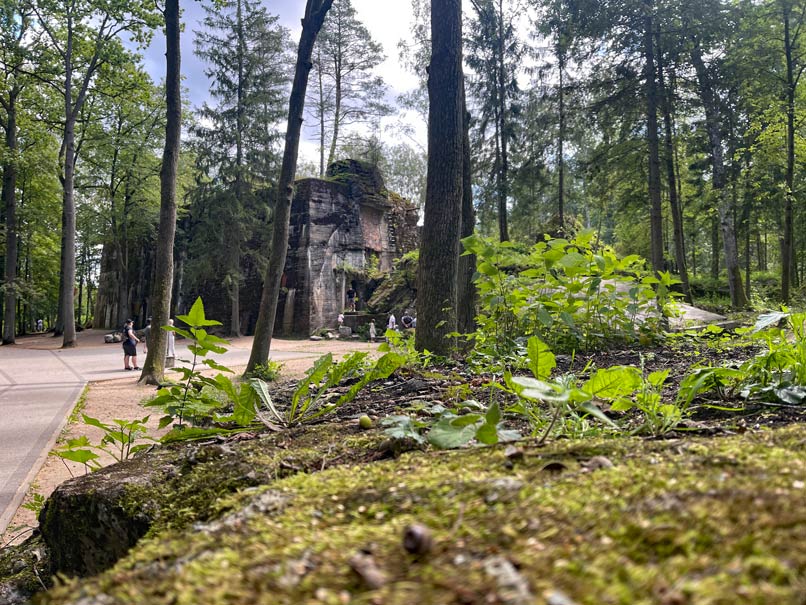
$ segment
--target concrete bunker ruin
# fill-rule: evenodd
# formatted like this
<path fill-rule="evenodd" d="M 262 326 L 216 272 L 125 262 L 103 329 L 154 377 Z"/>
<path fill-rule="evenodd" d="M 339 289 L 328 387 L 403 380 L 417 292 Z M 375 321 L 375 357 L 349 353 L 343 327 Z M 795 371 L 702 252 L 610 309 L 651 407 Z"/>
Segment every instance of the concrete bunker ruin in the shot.
<path fill-rule="evenodd" d="M 306 337 L 325 327 L 335 327 L 337 318 L 347 307 L 347 294 L 350 289 L 357 293 L 360 311 L 367 299 L 369 277 L 373 272 L 390 272 L 394 260 L 417 247 L 417 208 L 411 203 L 386 189 L 382 176 L 375 166 L 355 160 L 341 160 L 329 166 L 325 179 L 310 178 L 297 181 L 291 210 L 288 254 L 283 275 L 274 331 L 275 335 Z"/>

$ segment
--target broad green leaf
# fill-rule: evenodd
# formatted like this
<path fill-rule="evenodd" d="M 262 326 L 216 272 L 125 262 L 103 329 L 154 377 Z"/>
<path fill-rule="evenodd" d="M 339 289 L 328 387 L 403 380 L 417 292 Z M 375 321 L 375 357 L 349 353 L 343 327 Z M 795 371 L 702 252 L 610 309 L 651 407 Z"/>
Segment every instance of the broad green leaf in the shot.
<path fill-rule="evenodd" d="M 561 385 L 546 382 L 527 377 L 512 377 L 511 384 L 518 395 L 527 398 L 551 404 L 566 403 L 569 398 L 569 392 Z"/>
<path fill-rule="evenodd" d="M 256 415 L 255 402 L 256 397 L 254 389 L 248 384 L 242 384 L 239 389 L 233 403 L 233 417 L 236 423 L 242 426 L 249 426 L 254 420 Z"/>
<path fill-rule="evenodd" d="M 502 416 L 499 404 L 497 401 L 494 401 L 488 410 L 485 416 L 485 422 L 490 425 L 497 426 L 501 420 Z"/>
<path fill-rule="evenodd" d="M 470 440 L 474 438 L 476 431 L 476 425 L 472 424 L 461 427 L 454 426 L 449 418 L 443 418 L 432 427 L 427 436 L 428 442 L 440 449 L 454 449 L 466 445 Z"/>
<path fill-rule="evenodd" d="M 75 462 L 88 465 L 92 461 L 98 459 L 99 455 L 90 450 L 84 449 L 69 449 L 67 450 L 54 450 L 54 454 L 64 459 Z"/>
<path fill-rule="evenodd" d="M 498 443 L 499 439 L 497 425 L 484 422 L 477 430 L 475 434 L 476 440 L 483 444 L 490 445 Z"/>
<path fill-rule="evenodd" d="M 214 360 L 210 359 L 204 359 L 203 362 L 204 364 L 213 369 L 222 372 L 234 373 L 231 369 L 225 366 L 220 364 Z"/>
<path fill-rule="evenodd" d="M 657 389 L 661 388 L 667 379 L 670 373 L 670 369 L 664 369 L 666 370 L 661 370 L 650 373 L 647 379 L 648 383 Z"/>
<path fill-rule="evenodd" d="M 222 325 L 221 322 L 206 319 L 203 303 L 201 297 L 198 297 L 187 315 L 180 315 L 176 317 L 188 325 L 198 327 Z"/>
<path fill-rule="evenodd" d="M 460 428 L 470 425 L 474 425 L 481 421 L 484 417 L 479 414 L 468 414 L 457 416 L 450 414 L 445 416 L 441 419 L 445 419 L 449 420 L 450 424 L 455 427 Z"/>
<path fill-rule="evenodd" d="M 99 428 L 105 431 L 109 431 L 111 427 L 103 423 L 99 420 L 95 418 L 89 416 L 85 414 L 82 414 L 82 419 L 85 424 Z"/>
<path fill-rule="evenodd" d="M 595 397 L 606 400 L 612 400 L 634 393 L 642 384 L 641 372 L 638 368 L 625 366 L 616 366 L 597 370 L 591 378 L 581 386 L 581 389 Z"/>
<path fill-rule="evenodd" d="M 420 432 L 418 427 L 410 416 L 395 415 L 385 418 L 381 420 L 381 425 L 387 427 L 384 432 L 394 439 L 404 439 L 409 438 L 421 444 L 425 444 L 425 439 Z"/>
<path fill-rule="evenodd" d="M 610 408 L 612 411 L 621 412 L 628 411 L 634 407 L 634 402 L 630 399 L 626 397 L 622 397 L 617 399 L 612 403 Z"/>
<path fill-rule="evenodd" d="M 797 405 L 803 403 L 806 399 L 806 387 L 794 385 L 775 389 L 774 393 L 778 400 L 784 403 Z"/>
<path fill-rule="evenodd" d="M 535 378 L 543 380 L 547 379 L 556 365 L 556 358 L 547 345 L 536 336 L 531 336 L 527 342 L 527 351 L 529 368 Z"/>

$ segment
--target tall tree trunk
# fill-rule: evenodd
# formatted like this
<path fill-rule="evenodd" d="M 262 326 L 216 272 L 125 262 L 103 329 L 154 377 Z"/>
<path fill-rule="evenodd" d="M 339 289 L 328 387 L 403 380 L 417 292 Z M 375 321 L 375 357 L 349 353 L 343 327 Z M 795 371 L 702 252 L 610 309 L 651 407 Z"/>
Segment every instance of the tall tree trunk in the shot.
<path fill-rule="evenodd" d="M 268 361 L 280 287 L 287 254 L 291 205 L 294 193 L 294 183 L 306 92 L 311 63 L 312 50 L 326 15 L 334 0 L 307 0 L 298 50 L 293 84 L 289 101 L 289 113 L 283 158 L 273 219 L 273 230 L 269 261 L 263 286 L 260 306 L 250 358 L 246 370 L 247 375 L 258 365 L 265 365 Z"/>
<path fill-rule="evenodd" d="M 565 64 L 565 53 L 558 40 L 557 53 L 559 71 L 558 104 L 559 121 L 558 128 L 558 146 L 557 155 L 558 177 L 558 225 L 560 238 L 565 235 L 564 224 L 565 186 L 565 175 L 564 148 L 566 123 L 564 86 Z"/>
<path fill-rule="evenodd" d="M 649 170 L 648 175 L 648 189 L 650 205 L 650 258 L 653 269 L 657 272 L 664 270 L 663 236 L 659 144 L 657 114 L 658 94 L 654 52 L 654 43 L 652 9 L 653 10 L 652 0 L 645 0 L 644 4 L 647 14 L 645 18 L 644 45 L 645 60 L 647 137 Z"/>
<path fill-rule="evenodd" d="M 498 209 L 499 237 L 501 241 L 509 241 L 508 222 L 508 213 L 507 204 L 509 192 L 509 183 L 508 141 L 509 127 L 506 110 L 507 101 L 506 88 L 506 69 L 504 59 L 504 25 L 503 0 L 498 0 L 498 12 L 496 19 L 498 32 L 497 57 L 497 85 L 499 90 L 498 101 L 498 110 L 499 126 L 498 131 L 500 139 L 501 161 L 498 188 L 499 192 Z"/>
<path fill-rule="evenodd" d="M 161 192 L 160 217 L 156 253 L 155 273 L 150 300 L 153 329 L 151 333 L 149 346 L 140 381 L 149 384 L 159 384 L 163 378 L 168 334 L 160 327 L 168 325 L 173 281 L 173 250 L 176 227 L 176 196 L 178 167 L 181 139 L 181 72 L 179 0 L 166 0 L 164 12 L 166 37 L 166 134 L 160 177 Z"/>
<path fill-rule="evenodd" d="M 795 95 L 797 85 L 794 74 L 794 51 L 790 28 L 790 13 L 791 5 L 784 1 L 783 6 L 784 34 L 784 46 L 786 62 L 786 77 L 787 127 L 787 156 L 784 199 L 784 220 L 781 251 L 781 298 L 783 303 L 788 303 L 790 298 L 790 289 L 793 270 L 793 199 L 795 155 Z"/>
<path fill-rule="evenodd" d="M 337 64 L 335 71 L 335 99 L 333 119 L 333 129 L 330 147 L 328 157 L 328 166 L 332 164 L 335 160 L 337 146 L 337 142 L 340 132 L 340 116 L 342 101 L 342 80 L 341 67 Z M 340 63 L 340 57 L 336 56 L 337 63 Z"/>
<path fill-rule="evenodd" d="M 709 142 L 712 171 L 712 186 L 716 199 L 716 203 L 721 229 L 732 308 L 743 308 L 747 306 L 747 300 L 743 286 L 738 257 L 738 249 L 733 224 L 733 215 L 731 200 L 726 190 L 727 178 L 723 155 L 723 139 L 719 116 L 719 110 L 711 78 L 703 61 L 701 50 L 695 39 L 691 52 L 691 59 L 696 71 L 699 93 L 706 117 L 706 126 Z"/>
<path fill-rule="evenodd" d="M 318 105 L 317 109 L 319 122 L 319 177 L 324 179 L 325 173 L 325 141 L 326 137 L 325 120 L 324 74 L 323 73 L 323 66 L 321 54 L 321 48 L 317 48 L 317 69 L 316 71 L 318 83 Z"/>
<path fill-rule="evenodd" d="M 433 0 L 431 4 L 431 27 L 432 49 L 428 78 L 429 110 L 427 187 L 419 265 L 417 306 L 418 324 L 415 343 L 418 350 L 429 350 L 442 355 L 448 354 L 451 348 L 448 336 L 457 330 L 457 294 L 459 239 L 461 218 L 463 181 L 463 140 L 464 126 L 463 97 L 461 0 Z"/>
<path fill-rule="evenodd" d="M 711 259 L 710 275 L 713 281 L 719 280 L 720 266 L 720 223 L 718 213 L 711 216 L 711 248 L 712 252 Z"/>
<path fill-rule="evenodd" d="M 469 334 L 475 331 L 476 301 L 476 288 L 473 279 L 476 269 L 476 255 L 463 255 L 459 257 L 458 274 L 457 307 L 457 315 L 458 333 Z M 462 188 L 461 237 L 463 239 L 473 234 L 475 229 L 475 213 L 473 205 L 472 184 L 471 155 L 469 134 L 470 116 L 466 104 L 466 98 L 462 100 L 463 111 L 462 160 Z M 463 97 L 465 94 L 463 85 Z"/>
<path fill-rule="evenodd" d="M 75 147 L 75 120 L 72 116 L 70 96 L 68 92 L 65 98 L 66 110 L 70 116 L 67 120 L 65 131 L 64 173 L 63 190 L 63 230 L 61 258 L 61 268 L 63 276 L 61 299 L 61 319 L 63 323 L 63 348 L 76 347 L 76 337 L 74 307 L 74 288 L 76 273 L 75 245 L 76 241 L 76 214 L 74 192 Z M 73 77 L 68 76 L 67 83 Z"/>
<path fill-rule="evenodd" d="M 245 123 L 245 91 L 244 86 L 245 74 L 244 59 L 247 51 L 242 12 L 242 0 L 238 0 L 237 5 L 238 62 L 237 87 L 237 121 L 236 144 L 236 216 L 241 213 L 245 205 L 245 198 L 247 192 L 243 144 L 243 134 L 246 128 Z M 230 244 L 229 274 L 231 278 L 229 286 L 230 292 L 230 336 L 236 338 L 241 337 L 240 326 L 240 303 L 241 259 L 241 234 L 238 228 Z"/>
<path fill-rule="evenodd" d="M 673 226 L 673 236 L 675 252 L 675 259 L 681 282 L 684 298 L 689 305 L 694 303 L 691 295 L 685 255 L 684 238 L 681 203 L 678 197 L 677 180 L 676 176 L 672 119 L 672 106 L 673 90 L 667 90 L 665 85 L 662 47 L 660 43 L 660 34 L 658 31 L 658 50 L 657 54 L 658 68 L 658 83 L 662 106 L 665 136 L 665 144 L 666 166 L 669 194 L 669 200 Z"/>
<path fill-rule="evenodd" d="M 18 243 L 17 238 L 16 205 L 17 150 L 16 102 L 18 93 L 17 88 L 12 88 L 9 93 L 5 124 L 5 142 L 7 158 L 3 166 L 3 174 L 2 197 L 4 203 L 6 227 L 5 275 L 4 280 L 6 289 L 4 299 L 2 344 L 15 344 L 17 285 Z"/>

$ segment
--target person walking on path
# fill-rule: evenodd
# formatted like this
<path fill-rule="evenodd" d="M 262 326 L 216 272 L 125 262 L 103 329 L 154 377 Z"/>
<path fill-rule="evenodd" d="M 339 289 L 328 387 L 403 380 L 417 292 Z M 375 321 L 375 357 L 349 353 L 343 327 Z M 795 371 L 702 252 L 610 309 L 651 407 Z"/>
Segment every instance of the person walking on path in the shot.
<path fill-rule="evenodd" d="M 370 342 L 375 342 L 376 334 L 376 328 L 374 320 L 371 320 L 369 324 L 369 332 Z"/>
<path fill-rule="evenodd" d="M 143 331 L 144 354 L 147 354 L 148 342 L 150 338 L 150 334 L 152 326 L 151 325 L 152 320 L 150 316 L 147 320 L 147 324 Z"/>
<path fill-rule="evenodd" d="M 390 330 L 395 330 L 397 329 L 397 325 L 395 316 L 392 312 L 389 317 L 388 320 L 387 329 Z"/>
<path fill-rule="evenodd" d="M 133 327 L 133 320 L 129 319 L 125 322 L 123 338 L 124 364 L 124 370 L 138 370 L 140 369 L 137 363 L 137 343 L 141 341 L 136 337 Z M 130 359 L 131 357 L 131 365 L 130 365 Z"/>
<path fill-rule="evenodd" d="M 173 330 L 168 330 L 167 333 L 166 364 L 166 368 L 173 368 L 175 365 L 175 334 Z M 174 320 L 169 318 L 168 322 L 169 326 L 174 326 Z"/>

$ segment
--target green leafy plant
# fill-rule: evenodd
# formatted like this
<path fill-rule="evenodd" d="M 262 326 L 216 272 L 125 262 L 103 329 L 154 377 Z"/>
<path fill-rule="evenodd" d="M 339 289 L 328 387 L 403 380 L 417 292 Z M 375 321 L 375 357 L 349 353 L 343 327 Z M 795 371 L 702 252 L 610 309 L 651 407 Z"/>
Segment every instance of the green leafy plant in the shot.
<path fill-rule="evenodd" d="M 426 368 L 433 362 L 433 356 L 427 349 L 421 352 L 416 349 L 414 336 L 403 333 L 396 330 L 387 329 L 385 333 L 386 342 L 382 343 L 379 347 L 379 351 L 384 352 L 392 352 L 404 358 L 403 364 L 407 367 L 417 367 Z"/>
<path fill-rule="evenodd" d="M 163 330 L 172 331 L 192 341 L 188 348 L 193 356 L 191 360 L 182 360 L 190 363 L 190 368 L 180 367 L 171 369 L 181 375 L 181 383 L 168 386 L 160 389 L 155 398 L 144 405 L 159 408 L 165 415 L 160 420 L 159 427 L 163 428 L 174 421 L 178 421 L 177 428 L 183 429 L 188 418 L 195 423 L 212 417 L 214 411 L 222 408 L 222 401 L 212 394 L 223 392 L 230 396 L 234 394 L 241 398 L 249 398 L 248 392 L 242 392 L 233 385 L 232 381 L 220 374 L 214 378 L 203 376 L 200 370 L 201 365 L 223 372 L 232 372 L 230 369 L 207 357 L 211 353 L 225 353 L 227 341 L 207 332 L 204 328 L 221 325 L 218 321 L 206 318 L 202 300 L 198 297 L 188 314 L 176 317 L 187 325 L 188 329 L 171 326 L 162 326 Z"/>
<path fill-rule="evenodd" d="M 253 370 L 249 373 L 248 378 L 257 378 L 266 382 L 275 382 L 280 376 L 284 367 L 282 363 L 270 360 L 265 364 L 256 364 Z"/>
<path fill-rule="evenodd" d="M 714 393 L 724 402 L 737 394 L 744 399 L 752 401 L 801 406 L 806 400 L 806 313 L 792 313 L 785 308 L 780 311 L 761 314 L 749 334 L 751 341 L 764 347 L 759 353 L 738 366 L 708 367 L 694 369 L 681 383 L 678 399 L 683 407 L 690 406 L 696 397 Z"/>
<path fill-rule="evenodd" d="M 440 405 L 431 406 L 422 411 L 428 414 L 429 418 L 420 418 L 408 415 L 396 415 L 387 417 L 380 422 L 385 428 L 385 433 L 394 439 L 411 439 L 422 445 L 428 443 L 438 449 L 456 449 L 467 445 L 474 440 L 481 444 L 487 445 L 516 440 L 522 437 L 517 431 L 504 428 L 502 413 L 499 403 L 495 401 L 487 408 L 475 400 L 467 400 L 450 409 Z"/>
<path fill-rule="evenodd" d="M 491 445 L 501 442 L 517 440 L 522 436 L 516 431 L 505 429 L 502 422 L 502 413 L 498 402 L 494 401 L 484 413 L 478 412 L 471 412 L 457 415 L 454 411 L 445 411 L 427 433 L 427 441 L 438 449 L 453 449 L 464 446 L 473 439 L 482 444 Z M 470 402 L 463 402 L 458 408 L 467 408 Z"/>
<path fill-rule="evenodd" d="M 41 493 L 34 492 L 27 498 L 26 502 L 21 505 L 21 508 L 31 511 L 38 515 L 41 511 L 44 506 L 46 499 Z"/>
<path fill-rule="evenodd" d="M 367 352 L 355 352 L 340 362 L 335 362 L 331 353 L 320 357 L 297 385 L 287 407 L 281 407 L 273 401 L 266 382 L 254 378 L 250 383 L 263 406 L 254 408 L 258 419 L 269 428 L 278 429 L 311 422 L 329 414 L 355 398 L 361 390 L 370 382 L 386 378 L 405 363 L 405 358 L 401 355 L 391 352 L 385 354 L 369 367 L 366 362 Z M 359 377 L 346 392 L 335 398 L 329 396 L 329 390 L 343 381 Z"/>
<path fill-rule="evenodd" d="M 481 310 L 477 318 L 478 330 L 472 335 L 476 345 L 475 353 L 504 361 L 503 366 L 509 368 L 512 354 L 519 349 L 521 340 L 536 335 L 553 350 L 566 351 L 599 348 L 618 343 L 650 342 L 660 337 L 666 316 L 675 313 L 670 287 L 676 282 L 668 272 L 650 276 L 644 268 L 644 261 L 637 256 L 619 258 L 612 249 L 597 243 L 594 230 L 582 230 L 573 240 L 548 238 L 527 250 L 510 242 L 499 243 L 474 235 L 464 239 L 465 254 L 475 254 L 477 258 L 477 284 Z"/>
<path fill-rule="evenodd" d="M 100 456 L 97 452 L 104 452 L 109 455 L 118 463 L 128 459 L 137 452 L 149 447 L 156 440 L 147 436 L 147 428 L 148 416 L 141 419 L 129 420 L 114 419 L 111 424 L 104 423 L 98 419 L 82 414 L 83 421 L 86 425 L 93 426 L 102 430 L 104 434 L 99 444 L 92 444 L 87 436 L 83 436 L 73 439 L 69 439 L 64 446 L 54 449 L 51 453 L 63 459 L 79 463 L 84 465 L 87 472 L 97 470 L 102 467 L 99 461 Z M 148 443 L 136 443 L 144 440 Z"/>
<path fill-rule="evenodd" d="M 639 384 L 637 390 L 629 397 L 623 396 L 611 402 L 611 411 L 627 411 L 634 408 L 640 412 L 642 420 L 633 433 L 645 433 L 655 436 L 663 435 L 676 427 L 683 418 L 683 408 L 676 402 L 664 402 L 662 396 L 663 387 L 670 374 L 668 369 L 651 372 L 647 376 L 644 370 L 642 358 L 642 367 L 639 373 Z M 637 368 L 627 368 L 632 371 Z"/>

